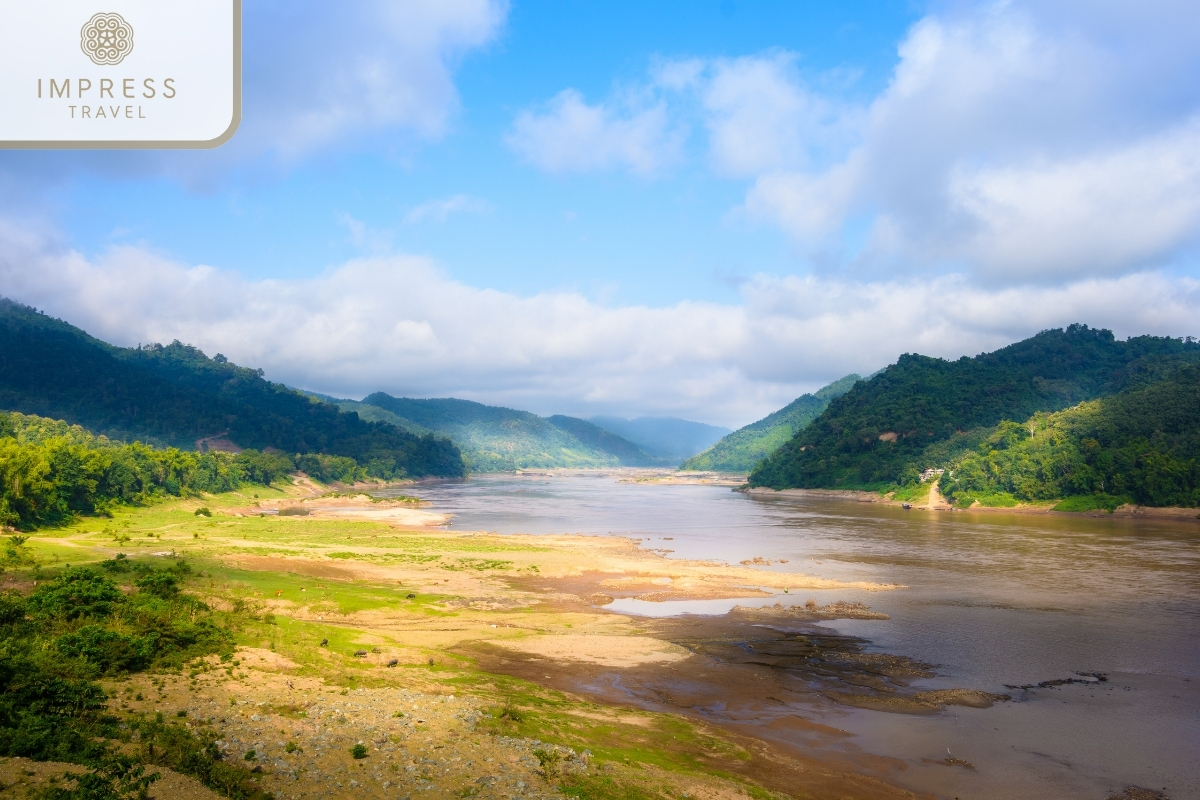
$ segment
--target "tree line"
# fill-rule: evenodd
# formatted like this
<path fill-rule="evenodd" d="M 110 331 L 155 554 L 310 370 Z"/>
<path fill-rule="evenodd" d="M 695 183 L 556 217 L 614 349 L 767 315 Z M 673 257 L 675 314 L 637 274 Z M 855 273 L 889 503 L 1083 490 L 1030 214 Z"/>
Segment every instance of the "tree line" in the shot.
<path fill-rule="evenodd" d="M 0 525 L 23 529 L 62 524 L 79 515 L 106 515 L 122 505 L 140 505 L 161 498 L 231 491 L 248 484 L 268 486 L 298 469 L 323 482 L 338 481 L 349 483 L 369 477 L 369 471 L 351 458 L 309 453 L 292 456 L 248 449 L 239 453 L 183 451 L 175 448 L 155 448 L 141 443 L 125 444 L 90 434 L 80 427 L 31 415 L 0 412 Z"/>

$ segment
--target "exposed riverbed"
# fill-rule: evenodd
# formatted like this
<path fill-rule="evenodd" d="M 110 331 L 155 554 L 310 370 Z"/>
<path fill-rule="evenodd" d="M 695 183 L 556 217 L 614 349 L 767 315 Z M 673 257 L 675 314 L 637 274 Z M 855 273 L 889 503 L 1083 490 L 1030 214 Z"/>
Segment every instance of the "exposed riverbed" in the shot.
<path fill-rule="evenodd" d="M 679 710 L 750 729 L 763 738 L 834 755 L 897 784 L 947 797 L 1000 798 L 1034 797 L 1105 798 L 1133 785 L 1164 792 L 1174 799 L 1200 796 L 1200 522 L 932 512 L 817 498 L 762 498 L 733 493 L 726 487 L 619 483 L 613 475 L 571 476 L 481 476 L 464 483 L 421 486 L 432 511 L 454 514 L 452 528 L 507 533 L 596 533 L 641 537 L 643 546 L 677 558 L 709 559 L 849 581 L 907 586 L 897 591 L 805 590 L 766 599 L 612 603 L 614 612 L 653 615 L 656 635 L 693 647 L 722 672 L 704 674 L 717 686 L 689 684 L 685 691 L 667 667 L 630 674 L 596 669 L 554 676 L 568 688 L 641 705 L 668 707 L 687 691 L 696 695 Z M 942 710 L 860 708 L 837 700 L 836 692 L 805 671 L 806 636 L 842 636 L 833 646 L 933 665 L 934 677 L 903 676 L 909 691 L 967 690 L 1012 698 L 983 708 L 953 704 Z M 890 620 L 846 619 L 819 622 L 745 620 L 763 632 L 756 642 L 670 614 L 722 615 L 733 605 L 802 604 L 809 599 L 820 605 L 841 601 L 866 603 Z M 755 669 L 774 675 L 771 691 L 755 689 Z M 722 703 L 720 680 L 740 675 Z M 772 663 L 745 656 L 758 647 Z M 813 691 L 775 691 L 802 683 Z"/>

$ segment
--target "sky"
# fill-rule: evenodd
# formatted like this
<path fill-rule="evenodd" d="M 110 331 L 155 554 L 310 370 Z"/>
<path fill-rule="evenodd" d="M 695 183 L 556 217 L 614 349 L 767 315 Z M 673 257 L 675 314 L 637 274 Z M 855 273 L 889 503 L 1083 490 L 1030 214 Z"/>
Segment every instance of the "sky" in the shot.
<path fill-rule="evenodd" d="M 674 415 L 731 427 L 747 424 L 846 373 L 872 373 L 908 351 L 950 358 L 993 350 L 1048 328 L 1080 322 L 1128 335 L 1200 335 L 1200 14 L 1178 1 L 845 2 L 549 0 L 244 0 L 244 119 L 233 141 L 215 150 L 186 152 L 0 151 L 0 292 L 122 346 L 180 339 L 298 387 L 355 399 L 377 390 L 410 397 L 460 397 L 551 414 Z"/>

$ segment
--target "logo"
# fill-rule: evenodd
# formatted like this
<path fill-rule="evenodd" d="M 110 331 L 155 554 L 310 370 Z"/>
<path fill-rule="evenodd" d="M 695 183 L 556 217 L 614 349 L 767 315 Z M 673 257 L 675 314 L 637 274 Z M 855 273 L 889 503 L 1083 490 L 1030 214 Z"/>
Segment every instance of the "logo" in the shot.
<path fill-rule="evenodd" d="M 81 49 L 97 65 L 117 65 L 133 50 L 133 29 L 118 13 L 97 13 L 81 28 Z"/>

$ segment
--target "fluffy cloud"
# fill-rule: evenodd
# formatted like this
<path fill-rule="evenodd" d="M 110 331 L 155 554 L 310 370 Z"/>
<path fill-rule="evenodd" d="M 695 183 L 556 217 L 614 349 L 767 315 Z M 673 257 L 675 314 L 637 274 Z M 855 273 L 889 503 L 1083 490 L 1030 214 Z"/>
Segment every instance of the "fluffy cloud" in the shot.
<path fill-rule="evenodd" d="M 670 162 L 657 153 L 683 154 L 688 143 L 703 147 L 716 174 L 752 182 L 739 213 L 786 229 L 804 255 L 818 256 L 821 264 L 879 267 L 911 273 L 960 271 L 992 283 L 1075 281 L 1089 275 L 1119 275 L 1172 263 L 1197 243 L 1200 229 L 1200 81 L 1200 18 L 1188 4 L 1174 0 L 1137 4 L 1006 0 L 986 3 L 951 4 L 917 22 L 898 45 L 898 61 L 885 89 L 867 104 L 846 101 L 830 76 L 800 72 L 798 55 L 778 50 L 739 58 L 656 61 L 636 96 L 653 98 L 643 118 L 617 116 L 615 99 L 590 107 L 573 90 L 562 93 L 545 114 L 522 113 L 513 134 L 532 162 L 548 170 L 630 168 L 643 172 Z M 663 132 L 705 131 L 705 140 L 669 141 Z M 654 135 L 631 136 L 635 120 Z"/>
<path fill-rule="evenodd" d="M 314 0 L 264 0 L 246 4 L 243 13 L 243 116 L 239 131 L 227 145 L 208 151 L 89 151 L 41 153 L 0 153 L 0 190 L 11 180 L 20 187 L 21 205 L 27 205 L 29 196 L 61 180 L 89 172 L 120 179 L 165 175 L 205 191 L 233 169 L 274 169 L 338 146 L 353 146 L 369 136 L 389 135 L 389 145 L 403 147 L 438 139 L 446 133 L 460 105 L 452 74 L 464 55 L 493 41 L 500 34 L 508 14 L 508 0 L 370 0 L 336 4 Z M 0 208 L 9 199 L 0 191 Z"/>
<path fill-rule="evenodd" d="M 666 106 L 660 101 L 647 105 L 634 101 L 588 105 L 577 90 L 568 89 L 559 93 L 543 109 L 523 111 L 518 115 L 507 138 L 508 145 L 523 158 L 544 170 L 556 173 L 581 173 L 619 167 L 644 175 L 658 171 L 678 158 L 683 134 L 669 125 Z"/>
<path fill-rule="evenodd" d="M 1119 334 L 1193 334 L 1200 315 L 1200 282 L 1153 273 L 1078 281 L 1057 287 L 983 288 L 961 277 L 873 282 L 758 276 L 744 285 L 740 304 L 682 302 L 666 307 L 608 307 L 567 291 L 523 296 L 469 286 L 446 277 L 428 259 L 402 256 L 355 260 L 315 279 L 253 281 L 212 267 L 182 265 L 137 248 L 116 249 L 95 262 L 52 242 L 41 232 L 0 226 L 0 284 L 8 296 L 60 316 L 102 338 L 124 345 L 179 339 L 247 365 L 263 367 L 271 379 L 347 397 L 382 389 L 398 395 L 466 397 L 549 413 L 677 414 L 722 424 L 742 425 L 849 371 L 871 372 L 907 351 L 952 357 L 993 349 L 1046 328 L 1078 321 L 1111 327 Z"/>
<path fill-rule="evenodd" d="M 245 118 L 237 139 L 239 146 L 254 150 L 271 149 L 291 159 L 341 139 L 384 129 L 400 129 L 425 140 L 442 135 L 459 102 L 451 71 L 462 54 L 494 39 L 506 18 L 507 0 L 381 0 L 343 4 L 276 0 L 246 8 Z"/>
<path fill-rule="evenodd" d="M 801 169 L 763 171 L 748 194 L 745 207 L 751 214 L 777 222 L 806 247 L 823 247 L 843 233 L 848 222 L 867 217 L 875 221 L 866 254 L 920 269 L 948 265 L 965 268 L 991 281 L 1066 280 L 1094 274 L 1120 274 L 1166 263 L 1195 242 L 1200 229 L 1200 93 L 1179 77 L 1200 69 L 1200 28 L 1179 3 L 1077 8 L 1068 3 L 1027 4 L 1010 1 L 927 18 L 915 25 L 899 48 L 900 59 L 889 85 L 848 129 L 857 140 L 844 157 Z"/>
<path fill-rule="evenodd" d="M 761 56 L 713 61 L 699 83 L 713 166 L 724 175 L 751 176 L 782 169 L 808 166 L 813 155 L 840 144 L 853 130 L 855 110 L 810 91 L 795 69 L 796 55 L 784 52 Z"/>

